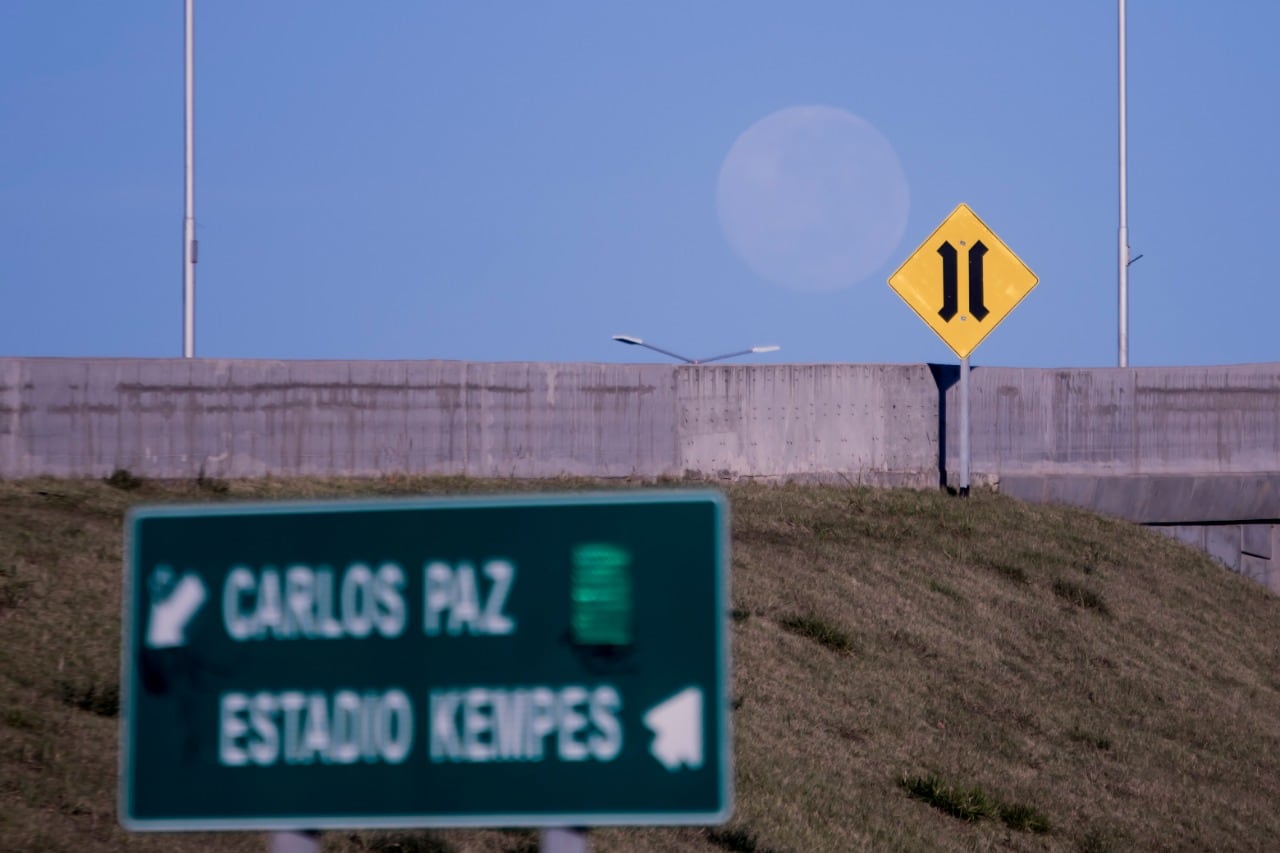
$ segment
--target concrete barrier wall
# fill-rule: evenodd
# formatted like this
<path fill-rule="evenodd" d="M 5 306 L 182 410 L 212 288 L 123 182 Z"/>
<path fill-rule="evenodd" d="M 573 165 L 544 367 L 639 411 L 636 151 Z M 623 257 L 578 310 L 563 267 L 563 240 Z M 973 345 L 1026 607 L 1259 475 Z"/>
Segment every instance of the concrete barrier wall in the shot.
<path fill-rule="evenodd" d="M 145 477 L 249 477 L 267 475 L 375 475 L 394 472 L 529 477 L 582 476 L 651 478 L 686 475 L 778 478 L 829 477 L 867 483 L 926 485 L 937 483 L 937 390 L 927 367 L 830 365 L 777 367 L 503 363 L 63 359 L 0 359 L 0 476 L 103 476 L 120 467 Z"/>
<path fill-rule="evenodd" d="M 996 476 L 1021 473 L 1052 474 L 1128 475 L 1253 473 L 1280 470 L 1280 364 L 1209 367 L 1058 369 L 974 368 L 971 373 L 972 469 Z M 946 410 L 958 414 L 948 418 L 947 445 L 958 448 L 959 390 L 953 383 L 946 391 Z"/>
<path fill-rule="evenodd" d="M 0 359 L 0 476 L 100 476 L 120 466 L 153 477 L 303 474 L 455 473 L 482 476 L 679 476 L 689 471 L 712 476 L 780 478 L 846 478 L 856 482 L 935 485 L 944 467 L 953 478 L 958 459 L 958 393 L 955 367 L 918 365 L 733 365 L 699 366 L 512 363 L 89 359 Z M 1193 477 L 1204 495 L 1222 475 L 1239 478 L 1280 473 L 1280 364 L 1227 367 L 1064 370 L 977 368 L 972 373 L 972 468 L 976 479 L 1059 478 L 1162 479 L 1164 492 L 1186 490 L 1177 478 Z M 1261 513 L 1273 503 L 1271 477 L 1241 490 L 1237 503 L 1263 493 Z"/>
<path fill-rule="evenodd" d="M 241 477 L 274 474 L 367 476 L 393 472 L 532 477 L 662 475 L 678 473 L 672 370 L 663 366 L 447 362 L 377 362 L 78 359 L 0 359 L 0 476 L 103 476 L 120 467 L 146 477 Z"/>
<path fill-rule="evenodd" d="M 1189 519 L 1215 521 L 1280 518 L 1280 364 L 1215 367 L 1051 370 L 976 367 L 971 374 L 971 465 L 975 482 L 998 482 L 1002 492 L 1029 500 L 1069 503 L 1147 523 L 1175 523 Z M 947 448 L 959 447 L 958 371 L 943 368 L 940 381 Z M 954 453 L 947 455 L 948 482 L 954 482 L 958 461 Z"/>
<path fill-rule="evenodd" d="M 1156 529 L 1206 552 L 1238 573 L 1280 593 L 1280 523 L 1252 523 L 1247 524 L 1189 525 L 1157 525 Z"/>
<path fill-rule="evenodd" d="M 937 486 L 939 479 L 937 386 L 927 365 L 785 365 L 755 366 L 681 367 L 675 372 L 679 445 L 683 468 L 708 476 L 830 480 L 879 485 Z"/>

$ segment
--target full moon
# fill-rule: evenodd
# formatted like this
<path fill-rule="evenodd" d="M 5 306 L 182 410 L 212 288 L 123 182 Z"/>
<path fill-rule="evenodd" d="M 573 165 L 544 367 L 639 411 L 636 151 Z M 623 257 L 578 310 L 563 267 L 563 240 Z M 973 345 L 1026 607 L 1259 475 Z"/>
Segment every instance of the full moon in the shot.
<path fill-rule="evenodd" d="M 717 187 L 717 212 L 724 235 L 734 250 L 756 274 L 774 283 L 804 291 L 833 291 L 863 280 L 880 268 L 898 245 L 905 229 L 910 196 L 901 164 L 889 141 L 869 122 L 849 112 L 828 106 L 793 106 L 767 116 L 746 129 L 732 145 L 720 169 Z"/>

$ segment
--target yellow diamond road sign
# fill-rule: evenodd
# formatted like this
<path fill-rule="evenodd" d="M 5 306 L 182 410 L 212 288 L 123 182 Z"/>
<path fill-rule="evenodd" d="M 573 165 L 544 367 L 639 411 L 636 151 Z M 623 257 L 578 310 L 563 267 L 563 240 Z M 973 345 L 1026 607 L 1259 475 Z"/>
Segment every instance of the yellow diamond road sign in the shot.
<path fill-rule="evenodd" d="M 961 203 L 888 280 L 890 286 L 943 340 L 961 359 L 966 358 L 1001 320 L 1005 318 L 1038 282 L 1036 275 L 996 236 L 968 206 Z"/>

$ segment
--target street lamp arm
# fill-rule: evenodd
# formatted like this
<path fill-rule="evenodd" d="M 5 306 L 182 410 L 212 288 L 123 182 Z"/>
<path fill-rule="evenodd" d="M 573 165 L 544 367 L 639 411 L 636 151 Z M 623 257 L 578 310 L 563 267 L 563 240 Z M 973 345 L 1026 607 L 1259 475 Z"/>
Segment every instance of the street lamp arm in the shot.
<path fill-rule="evenodd" d="M 627 335 L 614 335 L 613 340 L 628 345 L 639 346 L 650 349 L 692 365 L 698 365 L 744 355 L 765 353 L 777 351 L 781 348 L 775 345 L 755 346 L 747 349 L 719 355 L 704 359 L 693 359 L 653 345 L 638 337 Z"/>
<path fill-rule="evenodd" d="M 744 355 L 764 353 L 777 351 L 781 348 L 778 346 L 771 345 L 769 346 L 758 346 L 748 349 L 720 355 L 698 360 L 692 363 L 699 364 L 703 364 Z"/>
<path fill-rule="evenodd" d="M 613 335 L 614 340 L 625 344 L 639 346 L 656 351 L 663 354 L 677 359 L 686 363 L 693 364 L 699 363 L 698 361 L 656 346 L 648 343 L 638 337 L 623 335 Z"/>

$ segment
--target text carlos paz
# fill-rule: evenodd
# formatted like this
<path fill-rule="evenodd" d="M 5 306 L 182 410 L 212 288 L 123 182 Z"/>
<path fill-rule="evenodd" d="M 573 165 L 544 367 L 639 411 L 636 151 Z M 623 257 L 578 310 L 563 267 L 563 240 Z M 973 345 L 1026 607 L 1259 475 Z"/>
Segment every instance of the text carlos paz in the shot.
<path fill-rule="evenodd" d="M 327 566 L 292 565 L 282 570 L 270 565 L 256 569 L 241 565 L 232 568 L 223 584 L 222 617 L 228 635 L 238 641 L 398 637 L 405 631 L 408 612 L 405 599 L 406 573 L 398 563 L 387 561 L 377 566 L 356 562 L 338 572 Z M 510 635 L 516 630 L 516 621 L 505 609 L 516 578 L 516 567 L 505 558 L 485 561 L 478 571 L 472 562 L 427 561 L 423 569 L 423 632 L 429 636 L 456 636 Z"/>

